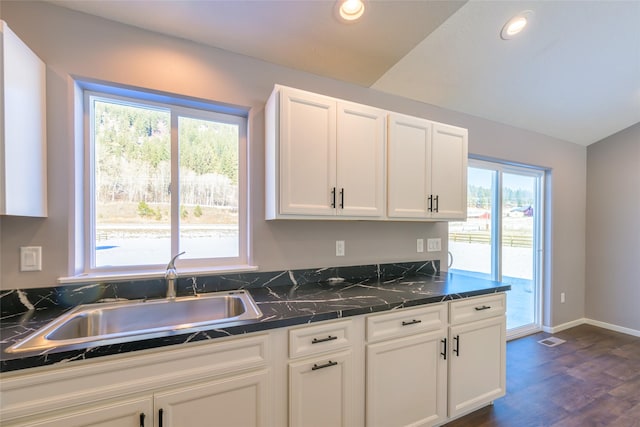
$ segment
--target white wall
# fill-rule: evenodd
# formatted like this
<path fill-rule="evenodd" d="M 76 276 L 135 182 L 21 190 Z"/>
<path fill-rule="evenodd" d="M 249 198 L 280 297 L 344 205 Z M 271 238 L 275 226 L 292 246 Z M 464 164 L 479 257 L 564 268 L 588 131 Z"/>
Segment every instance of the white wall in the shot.
<path fill-rule="evenodd" d="M 586 318 L 634 330 L 640 332 L 640 123 L 589 146 L 587 152 L 587 219 Z"/>
<path fill-rule="evenodd" d="M 563 141 L 349 84 L 316 76 L 182 40 L 163 36 L 57 7 L 47 3 L 2 1 L 1 17 L 48 65 L 48 75 L 49 219 L 2 218 L 2 280 L 4 288 L 51 286 L 61 276 L 67 275 L 71 264 L 72 170 L 73 147 L 72 100 L 69 75 L 147 88 L 251 108 L 250 119 L 250 196 L 253 238 L 253 261 L 264 270 L 420 260 L 415 251 L 415 238 L 440 237 L 446 241 L 447 227 L 445 223 L 307 222 L 265 222 L 264 218 L 264 104 L 275 83 L 286 85 L 468 128 L 470 137 L 469 153 L 552 168 L 552 209 L 554 220 L 550 233 L 553 249 L 553 263 L 548 283 L 550 295 L 555 299 L 560 292 L 567 292 L 567 304 L 547 304 L 545 325 L 551 326 L 584 317 L 584 276 L 586 149 Z M 43 271 L 39 273 L 20 273 L 17 268 L 18 246 L 43 245 Z M 337 238 L 346 240 L 347 257 L 334 257 L 334 245 Z M 442 264 L 446 266 L 446 256 L 442 256 Z"/>

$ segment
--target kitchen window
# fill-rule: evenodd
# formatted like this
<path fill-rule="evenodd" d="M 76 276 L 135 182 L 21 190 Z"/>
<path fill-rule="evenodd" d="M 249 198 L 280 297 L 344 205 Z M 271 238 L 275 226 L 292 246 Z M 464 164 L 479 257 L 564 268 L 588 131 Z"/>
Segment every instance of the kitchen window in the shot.
<path fill-rule="evenodd" d="M 181 270 L 209 271 L 240 268 L 247 265 L 246 126 L 246 113 L 207 103 L 114 88 L 106 91 L 83 90 L 85 126 L 83 242 L 83 272 L 92 275 L 163 271 L 171 257 L 184 251 L 178 262 Z"/>

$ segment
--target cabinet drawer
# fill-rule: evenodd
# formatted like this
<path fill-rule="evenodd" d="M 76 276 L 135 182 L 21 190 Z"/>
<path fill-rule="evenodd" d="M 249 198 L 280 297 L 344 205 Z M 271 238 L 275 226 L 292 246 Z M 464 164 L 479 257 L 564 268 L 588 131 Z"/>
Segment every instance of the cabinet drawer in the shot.
<path fill-rule="evenodd" d="M 325 324 L 320 324 L 313 326 L 308 326 L 289 330 L 289 358 L 295 358 L 345 348 L 351 345 L 353 330 L 352 322 L 349 320 Z"/>
<path fill-rule="evenodd" d="M 506 311 L 506 296 L 504 293 L 494 294 L 495 295 L 477 297 L 456 301 L 450 303 L 450 324 L 453 325 L 504 315 Z"/>
<path fill-rule="evenodd" d="M 437 330 L 446 327 L 446 304 L 433 304 L 416 308 L 404 309 L 389 313 L 367 316 L 366 328 L 367 342 L 373 342 L 385 339 L 410 335 L 424 332 Z"/>

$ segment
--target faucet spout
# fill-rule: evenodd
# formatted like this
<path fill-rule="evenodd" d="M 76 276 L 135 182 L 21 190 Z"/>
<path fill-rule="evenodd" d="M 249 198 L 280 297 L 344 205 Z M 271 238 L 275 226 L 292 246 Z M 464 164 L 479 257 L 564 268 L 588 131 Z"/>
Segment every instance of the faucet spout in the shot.
<path fill-rule="evenodd" d="M 178 274 L 175 267 L 175 262 L 177 258 L 185 253 L 184 251 L 173 257 L 166 267 L 165 276 L 166 281 L 167 285 L 166 298 L 171 300 L 175 299 L 176 295 L 176 282 L 178 278 Z"/>

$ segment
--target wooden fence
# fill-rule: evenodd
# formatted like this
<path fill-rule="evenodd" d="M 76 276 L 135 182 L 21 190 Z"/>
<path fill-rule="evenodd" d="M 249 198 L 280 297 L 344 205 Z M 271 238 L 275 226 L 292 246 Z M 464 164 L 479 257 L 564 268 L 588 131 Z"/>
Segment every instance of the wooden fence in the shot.
<path fill-rule="evenodd" d="M 487 233 L 465 233 L 453 232 L 449 234 L 449 240 L 455 242 L 490 244 L 491 235 Z M 510 235 L 502 235 L 503 246 L 530 248 L 532 247 L 532 236 Z"/>

